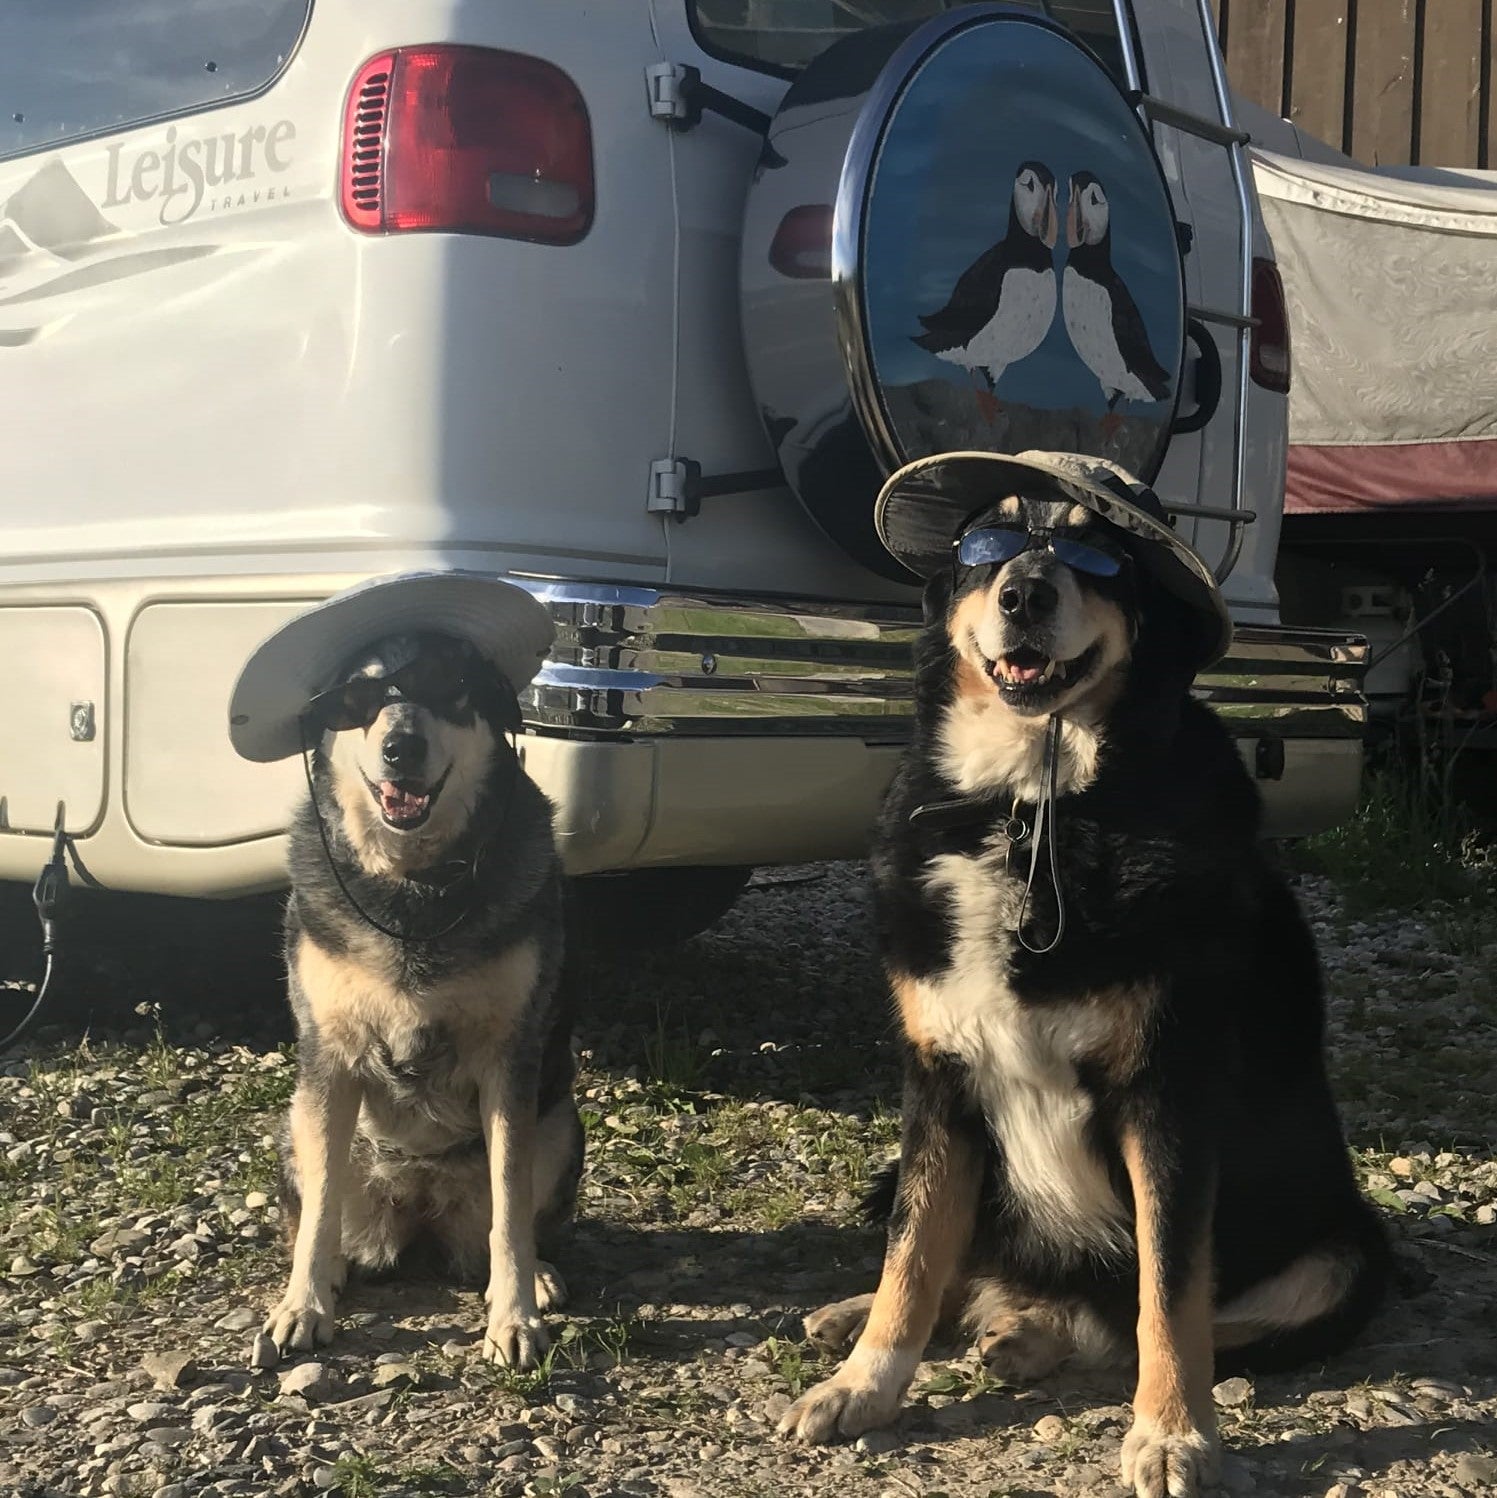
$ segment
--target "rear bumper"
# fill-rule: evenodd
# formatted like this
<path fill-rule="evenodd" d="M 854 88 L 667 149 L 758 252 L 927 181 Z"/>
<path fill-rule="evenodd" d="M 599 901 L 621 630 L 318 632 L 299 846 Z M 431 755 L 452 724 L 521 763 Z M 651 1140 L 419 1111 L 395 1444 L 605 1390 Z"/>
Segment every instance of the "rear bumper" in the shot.
<path fill-rule="evenodd" d="M 752 838 L 753 807 L 780 804 L 790 763 L 815 740 L 863 746 L 880 766 L 891 767 L 889 751 L 908 743 L 914 710 L 911 647 L 921 625 L 918 610 L 665 592 L 647 588 L 528 582 L 558 622 L 558 643 L 532 690 L 528 715 L 540 734 L 561 741 L 670 744 L 676 766 L 709 765 L 728 750 L 723 738 L 753 742 L 743 765 L 756 791 L 736 783 L 733 796 L 746 810 L 746 822 L 734 835 Z M 1225 720 L 1264 796 L 1267 830 L 1271 836 L 1304 836 L 1335 824 L 1353 809 L 1360 786 L 1366 706 L 1361 687 L 1367 659 L 1367 642 L 1358 634 L 1243 624 L 1228 656 L 1198 679 L 1195 692 Z M 687 785 L 659 786 L 666 821 L 697 816 Z M 720 858 L 679 856 L 673 841 L 669 851 L 635 861 L 725 861 Z M 852 782 L 832 791 L 836 799 L 852 798 Z"/>
<path fill-rule="evenodd" d="M 911 645 L 920 625 L 917 610 L 517 578 L 544 601 L 558 623 L 558 644 L 528 697 L 521 746 L 528 770 L 556 803 L 562 856 L 574 874 L 664 864 L 753 864 L 854 856 L 862 851 L 880 797 L 908 737 L 912 719 Z M 1 762 L 0 878 L 32 879 L 47 856 L 52 810 L 64 795 L 68 758 L 89 755 L 89 798 L 71 802 L 67 820 L 94 875 L 110 887 L 192 895 L 230 896 L 283 884 L 284 822 L 302 787 L 298 762 L 259 767 L 236 759 L 226 740 L 226 705 L 231 684 L 248 650 L 280 621 L 356 578 L 325 576 L 215 578 L 3 590 L 0 626 L 43 623 L 34 660 L 56 639 L 57 661 L 37 665 L 36 680 L 59 681 L 26 739 Z M 1297 836 L 1332 824 L 1352 808 L 1360 780 L 1365 642 L 1345 634 L 1244 627 L 1232 654 L 1198 688 L 1229 723 L 1264 791 L 1272 834 Z M 63 603 L 97 621 L 97 681 L 61 682 L 73 663 L 57 610 Z M 66 708 L 86 694 L 97 715 L 97 734 L 84 745 L 70 739 Z"/>

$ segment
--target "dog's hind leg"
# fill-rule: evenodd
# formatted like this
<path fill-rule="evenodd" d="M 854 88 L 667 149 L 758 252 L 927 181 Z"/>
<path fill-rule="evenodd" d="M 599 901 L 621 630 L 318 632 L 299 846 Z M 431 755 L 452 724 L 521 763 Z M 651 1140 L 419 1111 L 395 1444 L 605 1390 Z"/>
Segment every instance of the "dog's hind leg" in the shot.
<path fill-rule="evenodd" d="M 803 1326 L 808 1340 L 821 1351 L 837 1355 L 844 1355 L 851 1350 L 866 1325 L 875 1297 L 873 1293 L 865 1293 L 824 1306 L 804 1317 Z"/>
<path fill-rule="evenodd" d="M 360 1104 L 361 1085 L 344 1067 L 316 1053 L 304 1060 L 288 1118 L 290 1165 L 286 1173 L 294 1176 L 296 1226 L 290 1275 L 283 1298 L 269 1312 L 263 1329 L 281 1350 L 307 1350 L 331 1338 L 336 1296 L 345 1267 L 341 1252 L 342 1206 L 350 1164 L 350 1150 Z"/>
<path fill-rule="evenodd" d="M 962 1317 L 963 1328 L 973 1341 L 973 1349 L 994 1376 L 1018 1386 L 1047 1376 L 1064 1361 L 1073 1358 L 1088 1367 L 1110 1367 L 1126 1361 L 1130 1353 L 1093 1312 L 1083 1305 L 1017 1296 L 995 1278 L 975 1278 Z"/>

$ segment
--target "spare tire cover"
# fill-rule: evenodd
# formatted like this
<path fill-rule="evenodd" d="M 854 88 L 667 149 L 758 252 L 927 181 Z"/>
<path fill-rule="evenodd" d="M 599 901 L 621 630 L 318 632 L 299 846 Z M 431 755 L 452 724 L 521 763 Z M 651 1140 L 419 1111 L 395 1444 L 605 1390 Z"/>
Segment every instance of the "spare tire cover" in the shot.
<path fill-rule="evenodd" d="M 1146 128 L 1110 74 L 1077 38 L 1040 15 L 975 5 L 924 23 L 859 32 L 827 49 L 792 84 L 774 118 L 746 208 L 741 279 L 745 344 L 754 394 L 788 480 L 820 526 L 857 560 L 891 578 L 909 578 L 876 541 L 872 503 L 883 476 L 906 461 L 944 451 L 1062 449 L 1112 458 L 1150 482 L 1162 463 L 1178 396 L 1185 318 L 1179 238 L 1169 192 Z"/>

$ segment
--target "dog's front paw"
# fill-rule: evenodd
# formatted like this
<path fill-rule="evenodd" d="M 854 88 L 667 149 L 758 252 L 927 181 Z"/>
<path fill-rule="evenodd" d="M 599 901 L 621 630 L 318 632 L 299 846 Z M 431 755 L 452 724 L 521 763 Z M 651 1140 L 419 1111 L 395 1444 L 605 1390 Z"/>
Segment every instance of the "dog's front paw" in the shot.
<path fill-rule="evenodd" d="M 900 1385 L 861 1376 L 845 1367 L 831 1378 L 814 1387 L 792 1404 L 778 1423 L 778 1434 L 809 1443 L 823 1443 L 841 1439 L 852 1439 L 869 1430 L 892 1423 L 899 1413 L 903 1390 Z"/>
<path fill-rule="evenodd" d="M 1195 1498 L 1215 1479 L 1218 1468 L 1218 1450 L 1214 1436 L 1192 1429 L 1176 1433 L 1166 1432 L 1145 1416 L 1138 1416 L 1123 1443 L 1121 1465 L 1123 1483 L 1134 1491 L 1136 1498 Z"/>
<path fill-rule="evenodd" d="M 304 1290 L 289 1286 L 280 1302 L 269 1311 L 263 1327 L 264 1332 L 282 1353 L 293 1350 L 306 1351 L 330 1340 L 334 1327 L 335 1293 L 329 1283 L 308 1285 Z"/>
<path fill-rule="evenodd" d="M 538 1316 L 512 1313 L 490 1315 L 485 1333 L 482 1354 L 485 1360 L 518 1370 L 532 1369 L 539 1365 L 549 1349 L 549 1338 L 544 1325 Z"/>

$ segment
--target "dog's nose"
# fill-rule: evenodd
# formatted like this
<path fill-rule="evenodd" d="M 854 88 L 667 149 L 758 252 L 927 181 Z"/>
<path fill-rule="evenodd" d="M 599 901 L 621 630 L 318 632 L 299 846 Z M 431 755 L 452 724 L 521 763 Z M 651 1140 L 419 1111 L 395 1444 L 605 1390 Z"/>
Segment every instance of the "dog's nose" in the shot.
<path fill-rule="evenodd" d="M 1041 576 L 1019 577 L 1007 583 L 1000 590 L 998 602 L 1002 611 L 1007 615 L 1026 622 L 1041 622 L 1055 613 L 1059 600 L 1058 591 L 1052 583 Z"/>
<path fill-rule="evenodd" d="M 421 735 L 401 730 L 393 730 L 383 739 L 382 750 L 383 759 L 390 768 L 398 772 L 408 773 L 419 769 L 425 758 L 427 749 L 426 741 Z"/>

